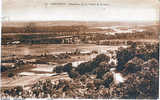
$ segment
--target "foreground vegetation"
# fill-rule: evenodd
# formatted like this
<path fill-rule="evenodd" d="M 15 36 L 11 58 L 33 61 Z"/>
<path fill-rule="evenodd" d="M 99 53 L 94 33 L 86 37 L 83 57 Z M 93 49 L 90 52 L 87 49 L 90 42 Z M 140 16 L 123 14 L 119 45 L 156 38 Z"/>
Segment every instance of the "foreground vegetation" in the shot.
<path fill-rule="evenodd" d="M 99 55 L 91 61 L 86 62 L 82 63 L 77 67 L 73 67 L 71 63 L 69 63 L 63 66 L 58 66 L 52 71 L 58 73 L 67 72 L 71 80 L 60 79 L 56 82 L 52 82 L 51 80 L 40 81 L 34 84 L 29 90 L 25 90 L 24 88 L 19 86 L 9 89 L 2 89 L 1 91 L 2 97 L 31 98 L 35 97 L 36 98 L 105 98 L 109 99 L 114 98 L 121 99 L 119 98 L 138 99 L 158 99 L 159 71 L 159 44 L 152 44 L 138 45 L 134 42 L 131 46 L 125 49 L 121 47 L 116 53 L 116 58 L 118 62 L 117 64 L 108 62 L 112 59 L 104 54 Z M 124 81 L 116 82 L 115 77 L 115 73 L 120 74 L 124 79 Z"/>

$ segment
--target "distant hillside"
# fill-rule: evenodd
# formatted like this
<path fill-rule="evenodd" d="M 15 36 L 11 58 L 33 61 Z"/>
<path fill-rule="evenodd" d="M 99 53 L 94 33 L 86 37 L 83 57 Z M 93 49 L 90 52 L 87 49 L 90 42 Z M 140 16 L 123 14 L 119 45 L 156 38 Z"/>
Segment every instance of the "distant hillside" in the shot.
<path fill-rule="evenodd" d="M 96 27 L 100 26 L 98 27 L 106 26 L 121 25 L 141 25 L 139 24 L 144 25 L 149 25 L 154 24 L 159 22 L 118 22 L 114 21 L 116 22 L 112 21 L 113 22 L 109 21 L 105 22 L 101 21 L 96 22 L 98 21 L 37 21 L 35 22 L 2 22 L 2 26 L 7 27 L 11 26 L 20 27 L 26 26 L 28 24 L 33 23 L 37 26 L 65 26 L 80 25 L 84 25 L 90 27 L 96 26 Z"/>
<path fill-rule="evenodd" d="M 83 30 L 84 31 L 91 27 L 107 27 L 117 25 L 127 26 L 130 25 L 128 26 L 145 25 L 152 25 L 156 23 L 152 22 L 98 22 L 94 21 L 96 22 L 79 21 L 44 21 L 40 22 L 2 22 L 2 33 L 17 33 L 34 32 L 46 32 L 63 31 L 79 31 Z"/>

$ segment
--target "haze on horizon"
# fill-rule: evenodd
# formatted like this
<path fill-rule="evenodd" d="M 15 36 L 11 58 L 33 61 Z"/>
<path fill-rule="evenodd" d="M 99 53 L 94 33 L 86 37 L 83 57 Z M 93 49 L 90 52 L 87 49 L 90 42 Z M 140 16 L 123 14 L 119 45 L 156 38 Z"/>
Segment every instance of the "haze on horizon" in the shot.
<path fill-rule="evenodd" d="M 67 2 L 72 3 L 78 2 L 79 3 L 84 3 L 84 0 L 78 0 L 80 1 L 74 0 L 25 0 L 3 0 L 2 5 L 2 12 L 3 20 L 4 22 L 11 21 L 59 21 L 63 20 L 74 21 L 155 21 L 159 20 L 159 10 L 160 4 L 158 0 L 122 0 L 94 0 L 85 0 L 85 2 L 89 3 L 93 2 L 94 3 L 99 2 L 108 4 L 108 6 L 100 6 L 102 7 L 94 6 L 69 6 L 63 5 L 65 6 L 59 5 L 50 5 L 46 6 L 47 3 L 69 3 Z"/>

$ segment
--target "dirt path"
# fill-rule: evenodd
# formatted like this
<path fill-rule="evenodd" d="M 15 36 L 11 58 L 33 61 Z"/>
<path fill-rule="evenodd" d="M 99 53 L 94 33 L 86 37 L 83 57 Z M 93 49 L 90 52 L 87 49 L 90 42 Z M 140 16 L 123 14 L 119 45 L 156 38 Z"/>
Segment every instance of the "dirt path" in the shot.
<path fill-rule="evenodd" d="M 7 78 L 3 79 L 3 77 L 1 81 L 3 82 L 1 83 L 3 87 L 1 88 L 6 88 L 18 86 L 26 86 L 24 87 L 29 86 L 30 86 L 40 80 L 52 79 L 50 80 L 53 82 L 59 80 L 60 78 L 69 79 L 70 79 L 67 74 L 63 73 L 58 75 L 48 77 L 48 76 L 37 75 L 27 76 L 20 76 L 12 78 Z"/>

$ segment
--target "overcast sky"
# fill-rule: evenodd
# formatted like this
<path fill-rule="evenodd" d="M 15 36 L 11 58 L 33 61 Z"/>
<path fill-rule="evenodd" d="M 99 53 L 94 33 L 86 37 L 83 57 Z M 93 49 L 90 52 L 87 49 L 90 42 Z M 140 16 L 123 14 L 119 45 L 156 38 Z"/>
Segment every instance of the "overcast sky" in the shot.
<path fill-rule="evenodd" d="M 46 21 L 53 20 L 51 21 L 60 20 L 66 20 L 85 21 L 147 21 L 158 20 L 159 18 L 159 8 L 158 10 L 160 4 L 158 0 L 3 0 L 2 5 L 2 14 L 4 18 L 4 21 Z M 57 5 L 53 5 L 53 3 L 86 3 L 84 2 L 91 3 L 95 3 L 100 2 L 109 5 L 101 6 L 77 6 Z"/>

